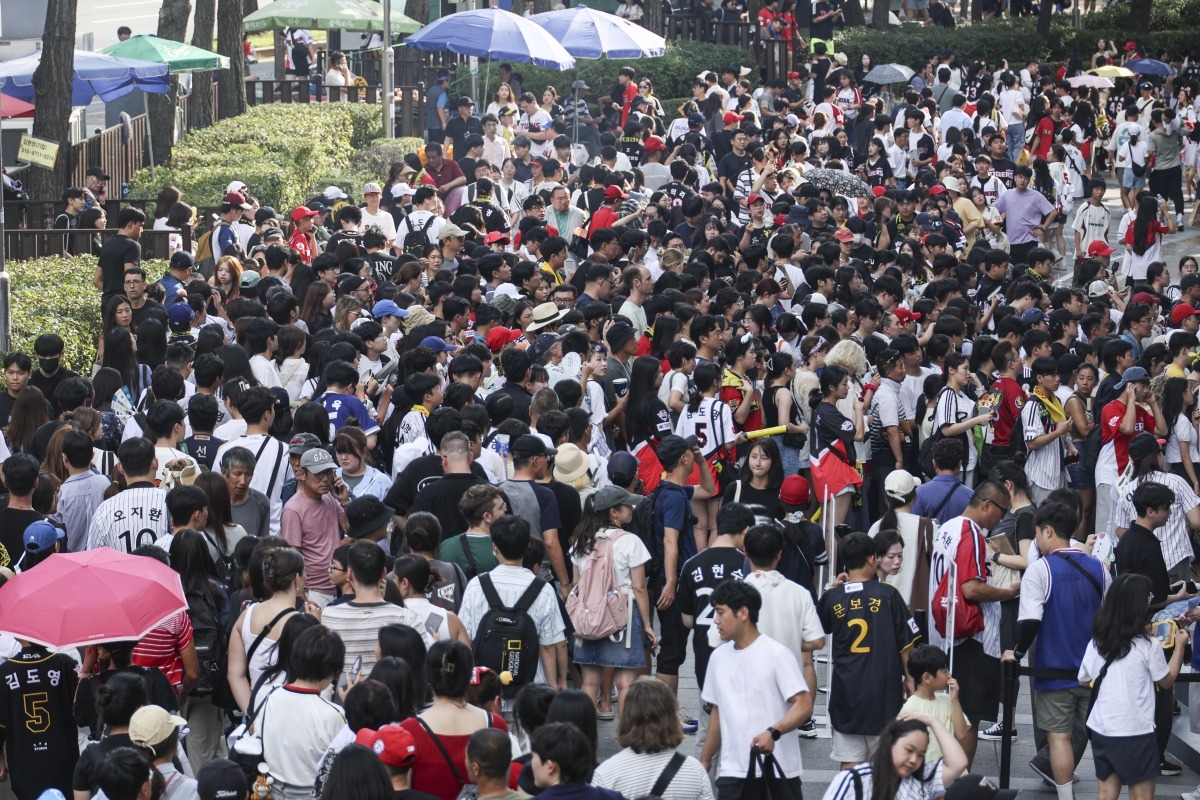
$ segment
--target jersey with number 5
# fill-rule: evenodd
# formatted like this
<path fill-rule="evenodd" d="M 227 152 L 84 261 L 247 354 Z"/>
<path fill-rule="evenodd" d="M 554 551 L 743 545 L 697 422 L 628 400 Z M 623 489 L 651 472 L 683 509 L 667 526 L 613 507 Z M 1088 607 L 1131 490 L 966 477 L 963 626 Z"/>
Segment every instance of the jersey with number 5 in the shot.
<path fill-rule="evenodd" d="M 901 654 L 919 640 L 919 628 L 910 615 L 901 595 L 894 587 L 876 580 L 847 583 L 826 592 L 818 603 L 818 614 L 826 634 L 833 637 L 829 710 L 832 726 L 840 733 L 873 736 L 898 714 L 902 706 L 904 670 Z"/>
<path fill-rule="evenodd" d="M 675 433 L 681 437 L 696 436 L 698 444 L 705 459 L 710 458 L 720 446 L 727 445 L 732 448 L 735 436 L 732 413 L 727 404 L 717 398 L 706 397 L 701 399 L 695 411 L 689 405 L 685 407 L 676 424 Z"/>
<path fill-rule="evenodd" d="M 77 729 L 73 713 L 73 701 L 78 682 L 75 661 L 65 654 L 53 654 L 34 644 L 0 666 L 0 744 L 5 750 L 14 792 L 18 800 L 38 797 L 43 791 L 54 788 L 71 797 L 73 771 L 79 756 Z"/>
<path fill-rule="evenodd" d="M 86 549 L 90 550 L 102 547 L 109 547 L 130 554 L 139 547 L 155 544 L 170 533 L 170 521 L 166 506 L 166 492 L 148 484 L 136 484 L 101 503 L 94 512 L 89 529 Z"/>

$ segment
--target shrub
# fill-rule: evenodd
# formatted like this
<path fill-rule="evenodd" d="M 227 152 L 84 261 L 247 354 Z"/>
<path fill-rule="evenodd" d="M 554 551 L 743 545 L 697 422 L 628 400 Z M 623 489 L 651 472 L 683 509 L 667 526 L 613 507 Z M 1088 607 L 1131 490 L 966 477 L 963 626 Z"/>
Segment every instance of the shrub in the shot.
<path fill-rule="evenodd" d="M 311 183 L 319 189 L 329 185 L 337 185 L 342 187 L 353 197 L 359 200 L 363 185 L 371 180 L 383 184 L 392 164 L 402 160 L 404 155 L 417 152 L 424 144 L 424 140 L 416 138 L 388 139 L 380 138 L 368 143 L 350 154 L 349 164 L 344 167 L 323 171 Z"/>
<path fill-rule="evenodd" d="M 154 197 L 165 184 L 181 188 L 186 202 L 201 206 L 218 205 L 230 180 L 244 180 L 263 204 L 286 209 L 302 203 L 324 186 L 320 180 L 348 167 L 354 153 L 382 135 L 382 115 L 379 106 L 347 103 L 258 105 L 237 118 L 223 120 L 208 129 L 191 132 L 173 151 L 171 163 L 152 177 L 149 170 L 140 170 L 130 183 L 133 196 Z M 354 188 L 349 182 L 343 188 Z"/>

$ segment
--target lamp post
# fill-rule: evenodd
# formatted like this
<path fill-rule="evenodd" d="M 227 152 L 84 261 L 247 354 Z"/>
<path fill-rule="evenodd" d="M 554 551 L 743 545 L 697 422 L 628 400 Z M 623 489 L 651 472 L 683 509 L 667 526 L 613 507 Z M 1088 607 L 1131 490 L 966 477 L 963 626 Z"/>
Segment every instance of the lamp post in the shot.
<path fill-rule="evenodd" d="M 384 138 L 394 138 L 395 132 L 394 110 L 395 106 L 394 89 L 394 64 L 395 54 L 392 42 L 391 17 L 391 0 L 383 0 L 383 6 L 384 28 L 383 37 L 385 49 L 381 79 L 381 86 L 383 97 L 383 114 Z"/>

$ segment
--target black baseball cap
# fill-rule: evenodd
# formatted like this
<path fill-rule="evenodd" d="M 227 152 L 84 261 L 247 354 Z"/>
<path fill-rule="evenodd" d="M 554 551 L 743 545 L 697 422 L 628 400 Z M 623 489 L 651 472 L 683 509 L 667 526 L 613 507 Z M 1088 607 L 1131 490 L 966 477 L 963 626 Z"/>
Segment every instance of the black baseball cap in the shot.
<path fill-rule="evenodd" d="M 697 445 L 699 440 L 694 436 L 683 437 L 672 434 L 665 437 L 660 441 L 656 450 L 660 463 L 667 469 L 671 469 L 676 465 L 683 454 Z"/>
<path fill-rule="evenodd" d="M 525 434 L 517 438 L 510 447 L 510 454 L 515 458 L 527 459 L 539 456 L 552 456 L 558 453 L 556 449 L 548 445 L 541 437 L 531 434 Z"/>

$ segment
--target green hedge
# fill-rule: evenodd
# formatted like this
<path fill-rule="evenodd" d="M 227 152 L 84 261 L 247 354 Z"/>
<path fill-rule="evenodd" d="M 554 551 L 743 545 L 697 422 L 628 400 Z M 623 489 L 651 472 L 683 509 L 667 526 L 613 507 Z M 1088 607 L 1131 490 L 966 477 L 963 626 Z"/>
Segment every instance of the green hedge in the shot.
<path fill-rule="evenodd" d="M 350 155 L 348 164 L 327 169 L 319 173 L 310 182 L 313 188 L 313 194 L 328 185 L 339 185 L 357 201 L 361 201 L 362 186 L 369 181 L 384 183 L 392 163 L 401 161 L 406 154 L 417 152 L 424 144 L 424 139 L 408 138 L 389 139 L 379 138 L 358 147 Z"/>
<path fill-rule="evenodd" d="M 56 332 L 65 340 L 64 361 L 66 366 L 84 375 L 90 375 L 101 329 L 101 313 L 100 294 L 94 287 L 92 281 L 97 262 L 93 256 L 82 256 L 72 259 L 52 256 L 32 260 L 7 262 L 11 284 L 12 344 L 14 350 L 32 354 L 34 342 L 41 333 Z M 168 264 L 163 261 L 143 261 L 142 265 L 150 276 L 162 276 Z"/>
<path fill-rule="evenodd" d="M 619 70 L 625 66 L 632 66 L 641 74 L 648 74 L 653 81 L 655 93 L 659 98 L 691 97 L 691 83 L 699 73 L 706 70 L 716 70 L 727 65 L 742 65 L 756 68 L 754 55 L 736 47 L 689 41 L 685 42 L 668 41 L 667 52 L 661 57 L 651 59 L 591 60 L 578 60 L 576 69 L 561 72 L 528 64 L 515 65 L 513 69 L 523 77 L 523 88 L 539 97 L 546 85 L 553 85 L 562 96 L 569 95 L 571 84 L 580 77 L 592 88 L 588 98 L 593 100 L 608 93 L 616 81 Z M 494 71 L 488 83 L 487 102 L 491 102 L 496 80 Z M 483 92 L 483 75 L 480 79 L 480 91 Z M 668 114 L 674 117 L 674 108 L 669 108 Z"/>
<path fill-rule="evenodd" d="M 382 135 L 382 115 L 378 106 L 343 103 L 256 106 L 237 118 L 224 120 L 207 129 L 192 132 L 174 148 L 170 166 L 158 169 L 156 178 L 147 170 L 138 171 L 131 182 L 132 196 L 154 197 L 165 184 L 180 187 L 186 202 L 201 206 L 218 205 L 229 182 L 237 178 L 248 184 L 263 203 L 281 209 L 301 204 L 325 185 L 332 182 L 351 166 L 353 154 Z M 354 185 L 348 176 L 343 188 L 361 193 L 361 184 Z"/>

